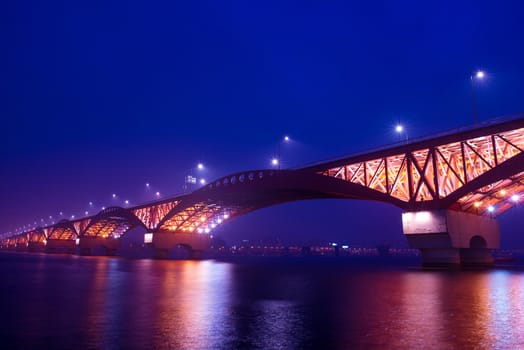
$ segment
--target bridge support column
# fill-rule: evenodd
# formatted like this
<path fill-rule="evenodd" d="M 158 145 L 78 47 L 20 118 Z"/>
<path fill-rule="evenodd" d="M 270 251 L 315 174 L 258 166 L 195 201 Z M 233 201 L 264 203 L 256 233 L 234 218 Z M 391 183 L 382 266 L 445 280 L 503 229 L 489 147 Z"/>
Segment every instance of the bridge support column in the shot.
<path fill-rule="evenodd" d="M 494 218 L 450 210 L 439 210 L 437 211 L 429 211 L 407 212 L 402 214 L 403 231 L 411 248 L 418 248 L 422 254 L 422 266 L 491 266 L 494 261 L 490 250 L 500 248 L 500 231 L 498 223 Z"/>
<path fill-rule="evenodd" d="M 28 242 L 28 251 L 31 252 L 44 252 L 46 247 L 45 243 L 43 242 Z"/>
<path fill-rule="evenodd" d="M 114 238 L 90 237 L 85 236 L 80 238 L 78 247 L 80 255 L 111 256 L 116 255 L 116 251 L 119 245 L 119 240 Z"/>
<path fill-rule="evenodd" d="M 183 258 L 192 259 L 202 259 L 204 251 L 208 250 L 211 245 L 211 239 L 209 234 L 169 232 L 161 232 L 153 234 L 152 246 L 153 244 L 154 257 L 158 259 L 165 259 L 169 258 L 170 252 L 176 247 L 183 247 L 186 251 L 187 254 L 183 254 Z"/>
<path fill-rule="evenodd" d="M 74 254 L 77 249 L 76 241 L 74 240 L 48 239 L 46 244 L 45 251 L 47 253 L 65 253 Z"/>

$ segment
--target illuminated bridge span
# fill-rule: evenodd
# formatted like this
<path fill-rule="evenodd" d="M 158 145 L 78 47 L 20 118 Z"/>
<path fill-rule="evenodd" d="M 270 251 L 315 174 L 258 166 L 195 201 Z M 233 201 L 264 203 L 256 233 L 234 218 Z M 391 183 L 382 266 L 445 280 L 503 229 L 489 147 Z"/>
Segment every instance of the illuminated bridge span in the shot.
<path fill-rule="evenodd" d="M 515 119 L 408 143 L 293 170 L 261 170 L 240 172 L 219 179 L 192 193 L 130 208 L 111 207 L 93 216 L 70 221 L 64 220 L 54 225 L 35 229 L 3 240 L 2 247 L 9 249 L 45 249 L 49 251 L 64 249 L 77 249 L 87 254 L 96 246 L 105 246 L 110 252 L 115 250 L 121 237 L 132 230 L 144 231 L 145 242 L 150 242 L 161 257 L 175 245 L 186 245 L 196 254 L 209 246 L 209 233 L 217 226 L 254 210 L 281 203 L 306 199 L 339 198 L 380 201 L 393 204 L 403 209 L 403 230 L 411 246 L 421 249 L 424 264 L 490 263 L 489 249 L 499 248 L 500 234 L 495 217 L 518 203 L 524 196 L 524 114 Z"/>

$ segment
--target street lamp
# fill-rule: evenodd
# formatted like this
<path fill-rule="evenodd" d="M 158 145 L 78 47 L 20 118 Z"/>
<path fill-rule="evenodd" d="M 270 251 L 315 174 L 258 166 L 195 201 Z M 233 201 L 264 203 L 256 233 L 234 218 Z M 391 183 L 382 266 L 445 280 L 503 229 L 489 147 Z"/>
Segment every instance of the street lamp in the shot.
<path fill-rule="evenodd" d="M 399 135 L 399 140 L 400 138 L 402 133 L 406 134 L 405 135 L 406 141 L 407 144 L 408 140 L 408 136 L 407 132 L 404 127 L 404 126 L 399 123 L 399 124 L 396 125 L 395 130 Z"/>
<path fill-rule="evenodd" d="M 273 158 L 272 161 L 272 165 L 277 166 L 279 171 L 281 168 L 281 144 L 284 142 L 288 142 L 290 141 L 290 137 L 286 135 L 285 135 L 282 140 L 279 141 L 277 145 L 277 157 Z"/>
<path fill-rule="evenodd" d="M 194 167 L 189 169 L 189 175 L 186 176 L 184 182 L 184 191 L 188 191 L 187 190 L 191 191 L 192 187 L 192 185 L 197 184 L 197 177 L 193 175 L 193 170 L 197 169 L 197 170 L 201 171 L 205 168 L 203 164 L 204 163 L 199 163 Z M 201 179 L 199 180 L 198 180 L 201 184 L 205 184 L 205 180 Z"/>
<path fill-rule="evenodd" d="M 478 124 L 478 119 L 476 103 L 475 95 L 474 80 L 481 80 L 485 77 L 485 73 L 483 71 L 479 70 L 470 75 L 470 80 L 471 92 L 472 102 L 473 114 L 475 126 Z"/>

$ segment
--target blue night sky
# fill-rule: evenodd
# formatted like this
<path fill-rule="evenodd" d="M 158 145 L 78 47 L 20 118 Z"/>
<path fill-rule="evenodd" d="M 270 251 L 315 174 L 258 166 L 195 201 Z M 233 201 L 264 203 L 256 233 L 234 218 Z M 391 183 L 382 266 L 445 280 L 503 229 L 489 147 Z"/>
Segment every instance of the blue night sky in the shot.
<path fill-rule="evenodd" d="M 521 23 L 524 6 L 520 1 L 359 1 L 164 1 L 7 1 L 0 4 L 0 114 L 2 121 L 0 144 L 0 233 L 60 216 L 81 215 L 84 211 L 122 203 L 126 198 L 134 205 L 154 198 L 154 191 L 166 195 L 181 193 L 184 178 L 199 161 L 207 166 L 201 175 L 208 180 L 241 170 L 267 168 L 281 138 L 288 133 L 293 141 L 280 147 L 284 167 L 294 167 L 400 141 L 393 126 L 400 121 L 412 138 L 473 124 L 470 81 L 472 71 L 485 69 L 487 77 L 475 86 L 480 121 L 524 111 L 524 28 Z M 366 245 L 387 242 L 405 247 L 399 209 L 380 203 L 333 200 L 290 203 L 254 212 L 221 228 L 220 234 L 227 240 L 278 236 L 287 241 L 337 240 Z M 503 245 L 524 245 L 522 207 L 501 215 Z"/>

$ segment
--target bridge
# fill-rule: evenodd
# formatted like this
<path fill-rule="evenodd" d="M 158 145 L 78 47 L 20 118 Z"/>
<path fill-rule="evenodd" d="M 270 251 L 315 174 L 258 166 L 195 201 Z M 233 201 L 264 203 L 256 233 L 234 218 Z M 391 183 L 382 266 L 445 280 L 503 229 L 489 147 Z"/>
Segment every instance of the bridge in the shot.
<path fill-rule="evenodd" d="M 524 200 L 524 113 L 503 121 L 484 124 L 475 128 L 456 131 L 292 170 L 249 170 L 222 177 L 193 192 L 129 208 L 113 207 L 103 210 L 95 215 L 74 220 L 63 220 L 51 226 L 41 227 L 3 239 L 0 243 L 2 249 L 37 251 L 78 251 L 82 254 L 89 254 L 97 247 L 104 247 L 110 253 L 115 251 L 122 236 L 138 230 L 144 237 L 144 241 L 153 247 L 157 257 L 166 257 L 169 250 L 178 245 L 186 246 L 195 258 L 210 246 L 210 234 L 216 227 L 255 210 L 286 202 L 310 199 L 335 198 L 378 201 L 392 204 L 403 210 L 402 221 L 403 232 L 411 247 L 421 249 L 423 265 L 491 264 L 493 260 L 490 250 L 500 247 L 500 230 L 496 217 Z"/>

